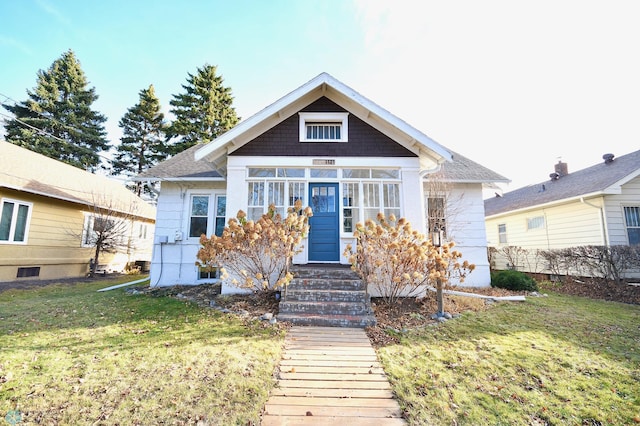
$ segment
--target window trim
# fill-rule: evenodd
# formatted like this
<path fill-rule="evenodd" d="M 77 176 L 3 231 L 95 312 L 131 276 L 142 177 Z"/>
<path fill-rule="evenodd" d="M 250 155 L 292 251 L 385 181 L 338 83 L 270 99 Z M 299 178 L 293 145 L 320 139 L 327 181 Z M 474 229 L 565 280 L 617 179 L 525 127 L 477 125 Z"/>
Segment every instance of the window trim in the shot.
<path fill-rule="evenodd" d="M 4 203 L 6 202 L 14 204 L 14 211 L 13 211 L 9 227 L 9 240 L 0 240 L 0 244 L 7 244 L 24 245 L 28 244 L 30 225 L 33 209 L 33 203 L 11 198 L 0 198 L 0 219 L 4 208 Z M 16 221 L 19 210 L 19 206 L 27 206 L 28 209 L 24 227 L 24 236 L 22 241 L 15 241 Z"/>
<path fill-rule="evenodd" d="M 186 220 L 184 224 L 185 228 L 185 232 L 183 234 L 186 238 L 187 241 L 199 241 L 200 236 L 194 237 L 190 236 L 191 232 L 191 217 L 203 217 L 205 216 L 192 216 L 191 213 L 193 197 L 200 196 L 208 197 L 206 229 L 205 235 L 210 236 L 214 234 L 216 230 L 216 219 L 222 216 L 217 215 L 218 198 L 221 196 L 227 197 L 226 191 L 222 190 L 193 190 L 188 192 L 185 198 L 189 200 L 186 204 Z M 225 227 L 227 222 L 228 214 L 225 202 Z"/>
<path fill-rule="evenodd" d="M 622 206 L 623 208 L 624 227 L 628 245 L 635 245 L 636 243 L 632 244 L 629 232 L 630 229 L 640 229 L 640 210 L 640 206 L 634 205 L 625 205 L 627 206 Z M 636 219 L 639 223 L 638 225 L 633 224 L 629 225 L 627 218 L 627 209 L 633 209 L 638 212 L 638 216 Z"/>
<path fill-rule="evenodd" d="M 501 244 L 508 244 L 507 231 L 507 224 L 505 223 L 499 223 L 498 225 L 497 223 L 498 235 L 498 243 Z M 504 227 L 504 232 L 501 232 L 500 227 Z M 503 239 L 504 236 L 504 241 L 502 241 Z"/>
<path fill-rule="evenodd" d="M 345 112 L 317 113 L 319 112 L 299 112 L 299 138 L 300 142 L 323 142 L 327 143 L 348 142 L 348 117 L 349 113 Z M 340 138 L 332 139 L 315 139 L 307 138 L 307 124 L 319 123 L 336 124 L 341 126 L 340 134 Z"/>

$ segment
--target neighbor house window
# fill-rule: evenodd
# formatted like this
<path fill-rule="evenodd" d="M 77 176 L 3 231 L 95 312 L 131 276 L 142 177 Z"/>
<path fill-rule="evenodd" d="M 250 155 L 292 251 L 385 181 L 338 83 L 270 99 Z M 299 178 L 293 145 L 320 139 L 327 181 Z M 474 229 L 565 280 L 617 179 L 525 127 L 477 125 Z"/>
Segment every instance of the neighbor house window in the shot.
<path fill-rule="evenodd" d="M 498 231 L 499 243 L 502 244 L 507 244 L 507 233 L 506 224 L 498 224 Z"/>
<path fill-rule="evenodd" d="M 538 217 L 528 218 L 527 221 L 527 230 L 531 230 L 544 228 L 545 225 L 544 216 L 536 216 Z"/>
<path fill-rule="evenodd" d="M 99 236 L 108 237 L 109 240 L 123 239 L 125 237 L 124 233 L 124 229 L 115 229 L 120 228 L 115 219 L 108 218 L 94 215 L 95 214 L 85 214 L 83 227 L 82 242 L 82 247 L 94 247 Z"/>
<path fill-rule="evenodd" d="M 194 238 L 198 238 L 203 234 L 208 236 L 213 233 L 218 236 L 221 236 L 225 225 L 226 211 L 226 195 L 218 195 L 194 194 L 191 198 L 189 225 L 189 237 Z M 212 207 L 212 199 L 215 204 Z"/>
<path fill-rule="evenodd" d="M 348 113 L 299 113 L 300 121 L 300 142 L 346 142 L 348 139 Z"/>
<path fill-rule="evenodd" d="M 32 204 L 15 200 L 3 199 L 2 202 L 0 216 L 0 243 L 12 243 L 25 244 L 27 240 L 27 236 L 32 208 Z"/>
<path fill-rule="evenodd" d="M 637 206 L 633 207 L 624 207 L 624 213 L 629 243 L 631 245 L 636 245 L 640 244 L 640 207 Z"/>

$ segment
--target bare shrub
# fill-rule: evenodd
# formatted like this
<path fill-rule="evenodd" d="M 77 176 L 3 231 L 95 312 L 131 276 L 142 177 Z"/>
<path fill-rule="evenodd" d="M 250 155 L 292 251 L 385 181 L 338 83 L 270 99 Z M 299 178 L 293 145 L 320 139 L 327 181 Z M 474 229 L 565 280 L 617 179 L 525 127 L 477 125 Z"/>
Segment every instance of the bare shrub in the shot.
<path fill-rule="evenodd" d="M 357 247 L 347 246 L 344 255 L 348 257 L 353 270 L 357 272 L 366 284 L 376 288 L 385 302 L 389 304 L 395 302 L 400 297 L 417 296 L 422 286 L 436 283 L 438 279 L 444 285 L 456 276 L 462 282 L 467 274 L 474 270 L 476 266 L 466 261 L 460 263 L 461 253 L 453 249 L 456 243 L 450 242 L 439 248 L 434 246 L 429 238 L 413 229 L 405 218 L 396 219 L 392 214 L 388 221 L 381 212 L 377 221 L 368 220 L 363 224 L 358 222 L 354 235 Z"/>
<path fill-rule="evenodd" d="M 293 257 L 302 250 L 300 243 L 309 230 L 308 218 L 313 215 L 310 206 L 302 210 L 302 203 L 298 200 L 294 208 L 289 208 L 286 218 L 277 213 L 274 205 L 269 206 L 269 211 L 256 221 L 247 221 L 245 212 L 239 211 L 236 218 L 230 220 L 220 237 L 213 235 L 209 237 L 202 235 L 200 239 L 201 247 L 197 255 L 196 265 L 211 269 L 222 265 L 222 279 L 239 288 L 263 291 L 285 287 L 293 277 L 290 271 L 290 267 Z"/>

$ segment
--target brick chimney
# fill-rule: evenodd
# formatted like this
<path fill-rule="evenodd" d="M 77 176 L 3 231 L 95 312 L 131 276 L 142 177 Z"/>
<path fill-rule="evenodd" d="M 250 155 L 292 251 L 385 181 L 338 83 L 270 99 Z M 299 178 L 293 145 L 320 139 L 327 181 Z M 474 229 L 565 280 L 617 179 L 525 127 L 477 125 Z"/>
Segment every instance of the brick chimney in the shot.
<path fill-rule="evenodd" d="M 557 173 L 559 178 L 560 177 L 565 176 L 569 174 L 568 169 L 568 164 L 563 162 L 560 159 L 556 165 L 555 163 L 555 173 Z"/>

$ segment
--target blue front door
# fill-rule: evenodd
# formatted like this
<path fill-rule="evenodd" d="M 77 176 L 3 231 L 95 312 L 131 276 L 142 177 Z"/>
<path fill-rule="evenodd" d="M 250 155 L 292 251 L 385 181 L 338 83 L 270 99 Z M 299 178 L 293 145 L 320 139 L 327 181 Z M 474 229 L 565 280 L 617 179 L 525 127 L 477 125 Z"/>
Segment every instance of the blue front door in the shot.
<path fill-rule="evenodd" d="M 310 199 L 310 204 L 313 211 L 313 215 L 310 219 L 309 246 L 309 262 L 334 262 L 340 260 L 339 245 L 338 183 L 310 183 L 309 189 Z"/>

